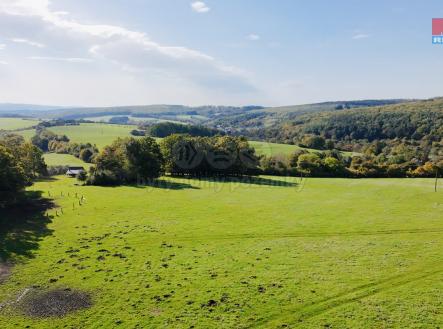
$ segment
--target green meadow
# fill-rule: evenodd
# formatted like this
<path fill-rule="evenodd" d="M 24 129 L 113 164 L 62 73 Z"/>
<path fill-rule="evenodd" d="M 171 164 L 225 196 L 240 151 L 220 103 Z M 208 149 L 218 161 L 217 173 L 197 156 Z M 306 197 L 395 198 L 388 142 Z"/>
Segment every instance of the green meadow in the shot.
<path fill-rule="evenodd" d="M 98 148 L 102 148 L 107 145 L 111 144 L 114 140 L 120 137 L 131 137 L 130 133 L 135 127 L 133 126 L 119 125 L 101 124 L 97 123 L 95 124 L 82 124 L 78 126 L 65 126 L 51 127 L 50 130 L 57 134 L 66 135 L 70 138 L 72 142 L 83 143 L 94 143 Z"/>
<path fill-rule="evenodd" d="M 301 182 L 294 178 L 261 177 L 247 182 L 164 178 L 151 186 L 129 186 L 112 188 L 79 186 L 74 179 L 61 177 L 35 184 L 29 191 L 41 191 L 44 197 L 55 200 L 57 207 L 40 213 L 18 217 L 15 213 L 0 219 L 0 256 L 15 262 L 11 275 L 0 287 L 0 301 L 14 301 L 26 290 L 65 288 L 77 289 L 91 294 L 94 306 L 61 318 L 44 319 L 25 317 L 14 303 L 0 310 L 1 328 L 233 328 L 439 328 L 443 322 L 443 183 L 438 193 L 434 192 L 433 179 L 310 179 Z M 22 221 L 21 229 L 9 229 L 7 221 Z"/>
<path fill-rule="evenodd" d="M 60 135 L 67 135 L 72 142 L 81 143 L 91 143 L 97 145 L 98 148 L 102 148 L 105 146 L 110 144 L 119 137 L 131 137 L 130 131 L 136 128 L 135 126 L 123 125 L 114 125 L 102 123 L 84 123 L 76 126 L 57 126 L 48 128 L 48 130 Z M 16 132 L 21 135 L 26 139 L 32 138 L 35 134 L 35 129 L 30 129 L 27 130 Z"/>
<path fill-rule="evenodd" d="M 97 145 L 97 147 L 102 148 L 107 145 L 109 145 L 116 139 L 120 137 L 130 137 L 131 130 L 135 129 L 135 126 L 123 125 L 114 125 L 103 123 L 96 123 L 92 124 L 89 123 L 76 126 L 62 126 L 47 128 L 57 134 L 68 136 L 72 142 L 82 143 L 86 143 L 90 142 Z M 250 143 L 256 150 L 257 154 L 270 156 L 273 155 L 289 155 L 297 150 L 302 148 L 296 145 L 281 144 L 255 141 L 251 141 Z M 35 130 L 31 129 L 16 132 L 29 140 L 35 134 Z M 311 152 L 318 152 L 318 151 L 310 149 L 305 149 Z M 349 155 L 352 153 L 342 152 Z"/>
<path fill-rule="evenodd" d="M 81 166 L 89 168 L 92 165 L 86 163 L 72 155 L 68 154 L 44 153 L 45 164 L 46 162 L 47 166 Z"/>
<path fill-rule="evenodd" d="M 33 126 L 37 124 L 38 124 L 38 120 L 32 119 L 12 118 L 1 118 L 0 116 L 0 130 L 8 130 L 25 129 Z"/>

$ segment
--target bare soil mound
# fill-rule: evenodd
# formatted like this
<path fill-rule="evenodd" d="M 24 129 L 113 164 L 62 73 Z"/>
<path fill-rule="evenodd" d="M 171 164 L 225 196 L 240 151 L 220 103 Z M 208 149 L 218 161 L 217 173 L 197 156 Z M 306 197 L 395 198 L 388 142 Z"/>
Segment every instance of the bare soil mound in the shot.
<path fill-rule="evenodd" d="M 54 290 L 42 292 L 36 292 L 27 296 L 22 302 L 21 307 L 26 316 L 45 318 L 46 317 L 62 317 L 73 312 L 91 307 L 92 303 L 91 296 L 86 293 L 69 289 L 57 289 L 59 290 Z"/>

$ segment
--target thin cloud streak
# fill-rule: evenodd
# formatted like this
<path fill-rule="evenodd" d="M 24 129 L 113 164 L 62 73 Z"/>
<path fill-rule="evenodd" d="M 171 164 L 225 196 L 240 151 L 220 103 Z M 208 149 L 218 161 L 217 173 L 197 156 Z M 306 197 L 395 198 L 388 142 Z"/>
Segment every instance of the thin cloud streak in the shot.
<path fill-rule="evenodd" d="M 362 33 L 360 33 L 355 35 L 351 38 L 354 40 L 357 40 L 366 39 L 371 37 L 371 35 Z"/>
<path fill-rule="evenodd" d="M 44 44 L 33 41 L 27 39 L 19 38 L 14 38 L 10 40 L 13 41 L 11 42 L 25 44 L 31 46 L 39 48 L 45 48 L 46 46 Z"/>
<path fill-rule="evenodd" d="M 54 57 L 36 56 L 32 56 L 28 58 L 34 60 L 54 61 L 58 61 L 76 63 L 90 63 L 94 61 L 91 59 L 86 58 L 64 57 Z"/>

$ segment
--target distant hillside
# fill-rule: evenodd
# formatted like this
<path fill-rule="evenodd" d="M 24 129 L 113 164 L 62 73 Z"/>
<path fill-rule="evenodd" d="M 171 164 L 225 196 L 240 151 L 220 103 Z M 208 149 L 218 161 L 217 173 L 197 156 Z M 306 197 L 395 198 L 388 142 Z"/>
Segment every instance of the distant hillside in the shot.
<path fill-rule="evenodd" d="M 436 138 L 439 142 L 443 137 L 443 97 L 429 100 L 410 102 L 381 106 L 349 109 L 338 111 L 330 111 L 315 113 L 307 113 L 293 118 L 289 117 L 285 120 L 274 125 L 266 132 L 262 132 L 265 137 L 288 142 L 308 134 L 322 136 L 327 139 L 342 140 L 364 140 L 368 141 L 401 138 L 419 140 L 425 138 Z"/>
<path fill-rule="evenodd" d="M 168 121 L 196 124 L 201 124 L 213 127 L 223 128 L 227 131 L 236 130 L 240 127 L 251 127 L 268 126 L 298 115 L 305 113 L 340 110 L 366 106 L 375 106 L 407 102 L 407 100 L 364 100 L 362 101 L 348 101 L 330 102 L 282 107 L 266 108 L 259 106 L 246 106 L 242 107 L 226 106 L 206 106 L 192 107 L 180 105 L 151 105 L 107 107 L 89 107 L 75 108 L 14 104 L 6 104 L 0 105 L 0 114 L 10 114 L 45 119 L 83 119 L 108 122 L 113 117 L 125 116 L 129 118 L 131 123 L 135 124 L 144 121 L 151 121 L 155 122 Z"/>
<path fill-rule="evenodd" d="M 37 113 L 52 110 L 59 109 L 62 107 L 56 106 L 37 105 L 29 104 L 16 104 L 0 103 L 0 115 L 7 116 L 5 115 L 14 116 L 28 116 L 35 117 L 39 115 Z"/>
<path fill-rule="evenodd" d="M 355 108 L 364 107 L 370 107 L 388 105 L 409 102 L 413 100 L 399 99 L 388 99 L 386 100 L 370 100 L 338 101 L 328 102 L 309 104 L 289 106 L 277 107 L 273 107 L 264 109 L 265 112 L 274 113 L 289 113 L 312 112 L 316 112 L 338 110 Z"/>
<path fill-rule="evenodd" d="M 164 118 L 168 119 L 180 116 L 199 116 L 204 118 L 211 117 L 231 115 L 235 113 L 241 113 L 261 109 L 263 107 L 255 106 L 238 107 L 222 106 L 211 106 L 191 107 L 179 105 L 148 105 L 144 106 L 130 106 L 108 107 L 94 107 L 74 108 L 52 109 L 32 114 L 44 119 L 84 119 L 103 116 L 131 116 L 137 118 Z"/>

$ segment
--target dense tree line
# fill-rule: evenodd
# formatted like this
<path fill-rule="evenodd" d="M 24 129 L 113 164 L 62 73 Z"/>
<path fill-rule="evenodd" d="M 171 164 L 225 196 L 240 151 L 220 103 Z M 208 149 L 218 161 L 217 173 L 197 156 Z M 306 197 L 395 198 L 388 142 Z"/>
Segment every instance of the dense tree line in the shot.
<path fill-rule="evenodd" d="M 340 152 L 336 150 L 330 150 L 322 152 L 312 152 L 310 153 L 305 150 L 300 150 L 289 156 L 281 155 L 261 158 L 260 165 L 263 174 L 276 175 L 302 176 L 319 177 L 339 177 L 362 178 L 378 178 L 385 177 L 389 178 L 418 177 L 428 178 L 443 174 L 443 161 L 438 161 L 434 162 L 428 161 L 423 164 L 418 164 L 413 161 L 396 163 L 387 161 L 381 156 L 377 157 L 370 153 L 360 155 L 351 157 L 345 156 Z"/>
<path fill-rule="evenodd" d="M 163 138 L 175 134 L 187 134 L 194 137 L 198 136 L 203 137 L 207 137 L 224 134 L 222 132 L 216 129 L 206 127 L 202 126 L 192 125 L 187 125 L 170 122 L 162 122 L 150 126 L 146 129 L 150 135 L 154 137 Z"/>
<path fill-rule="evenodd" d="M 46 165 L 43 158 L 43 153 L 40 149 L 28 142 L 24 141 L 23 137 L 15 135 L 5 135 L 0 138 L 0 209 L 16 203 L 22 197 L 24 189 L 32 184 L 33 180 L 42 175 L 46 175 Z"/>
<path fill-rule="evenodd" d="M 410 102 L 380 107 L 353 109 L 304 114 L 299 114 L 292 117 L 289 113 L 284 121 L 280 118 L 278 122 L 268 128 L 258 128 L 247 132 L 248 136 L 275 142 L 298 145 L 319 150 L 337 149 L 344 151 L 359 153 L 360 165 L 355 165 L 357 172 L 364 172 L 363 168 L 369 168 L 367 172 L 378 176 L 395 175 L 405 176 L 412 175 L 419 175 L 413 171 L 423 168 L 428 164 L 436 165 L 443 160 L 443 98 L 424 101 Z"/>
<path fill-rule="evenodd" d="M 255 153 L 255 149 L 251 147 L 245 138 L 228 136 L 202 137 L 195 137 L 187 135 L 171 135 L 160 142 L 162 153 L 165 159 L 164 168 L 165 172 L 175 175 L 206 176 L 232 176 L 258 174 L 259 160 Z"/>
<path fill-rule="evenodd" d="M 96 146 L 89 143 L 84 144 L 80 143 L 76 143 L 70 142 L 69 138 L 65 135 L 57 135 L 50 131 L 45 129 L 40 129 L 32 139 L 32 143 L 43 151 L 61 154 L 70 154 L 88 163 L 92 163 L 94 159 L 98 154 L 98 149 Z"/>
<path fill-rule="evenodd" d="M 202 176 L 233 176 L 255 174 L 259 173 L 259 160 L 245 138 L 223 136 L 207 137 L 195 137 L 187 135 L 179 135 L 175 134 L 165 138 L 158 144 L 152 137 L 132 138 L 119 139 L 103 149 L 95 159 L 96 166 L 92 168 L 86 184 L 97 185 L 114 185 L 149 181 L 165 173 L 173 175 Z"/>
<path fill-rule="evenodd" d="M 80 125 L 80 122 L 82 121 L 72 120 L 57 119 L 55 120 L 47 121 L 43 121 L 38 124 L 35 128 L 38 130 L 45 129 L 50 127 L 63 126 L 71 126 Z"/>
<path fill-rule="evenodd" d="M 96 166 L 91 169 L 90 177 L 88 178 L 87 183 L 93 185 L 115 185 L 127 183 L 134 183 L 140 180 L 150 180 L 158 177 L 162 174 L 163 157 L 158 144 L 152 137 L 145 137 L 140 139 L 130 138 L 120 138 L 110 145 L 104 148 L 95 159 Z"/>

